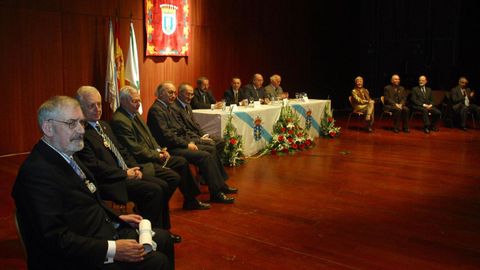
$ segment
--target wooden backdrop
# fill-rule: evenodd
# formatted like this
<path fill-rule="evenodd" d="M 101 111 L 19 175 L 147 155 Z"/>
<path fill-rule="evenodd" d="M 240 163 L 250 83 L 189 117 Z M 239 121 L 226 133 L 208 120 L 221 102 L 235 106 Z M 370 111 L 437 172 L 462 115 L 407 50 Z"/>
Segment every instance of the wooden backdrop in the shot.
<path fill-rule="evenodd" d="M 249 0 L 189 0 L 191 20 L 191 44 L 189 57 L 144 57 L 143 0 L 0 0 L 0 74 L 2 101 L 0 108 L 0 120 L 4 128 L 0 138 L 0 155 L 29 151 L 40 135 L 36 122 L 36 108 L 51 95 L 73 95 L 80 85 L 94 85 L 103 93 L 106 67 L 108 20 L 117 14 L 119 18 L 120 42 L 125 57 L 128 49 L 129 23 L 131 17 L 135 28 L 140 61 L 141 94 L 146 111 L 154 100 L 153 92 L 156 86 L 164 80 L 195 83 L 196 78 L 202 75 L 209 77 L 214 94 L 220 99 L 232 76 L 237 75 L 246 84 L 255 72 L 261 72 L 267 81 L 272 73 L 282 74 L 282 86 L 292 95 L 298 91 L 304 91 L 314 98 L 331 98 L 334 109 L 349 107 L 347 98 L 353 86 L 353 79 L 359 75 L 365 76 L 365 84 L 375 98 L 380 96 L 392 73 L 400 73 L 403 85 L 408 89 L 417 83 L 419 74 L 426 74 L 433 89 L 447 90 L 456 85 L 458 76 L 465 75 L 470 78 L 470 86 L 476 90 L 480 85 L 478 60 L 480 53 L 472 37 L 480 30 L 479 8 L 474 1 L 369 1 Z M 106 108 L 104 118 L 109 119 L 112 113 Z"/>
<path fill-rule="evenodd" d="M 0 155 L 29 151 L 40 135 L 36 122 L 36 110 L 41 103 L 52 95 L 73 95 L 80 85 L 95 85 L 103 94 L 106 66 L 106 55 L 109 18 L 117 14 L 119 18 L 120 44 L 126 57 L 128 46 L 130 15 L 134 24 L 139 52 L 141 91 L 144 107 L 148 110 L 154 99 L 153 90 L 162 81 L 171 80 L 177 83 L 186 82 L 195 83 L 196 78 L 202 75 L 209 77 L 212 88 L 218 99 L 228 86 L 231 77 L 238 74 L 245 84 L 255 72 L 262 72 L 266 78 L 276 71 L 283 75 L 285 85 L 291 84 L 301 88 L 310 74 L 301 68 L 309 64 L 308 28 L 296 28 L 302 21 L 303 7 L 270 1 L 254 1 L 190 0 L 191 30 L 191 44 L 189 57 L 145 57 L 143 10 L 143 0 L 72 0 L 14 1 L 0 1 L 0 60 L 0 73 L 4 87 L 0 118 L 5 128 L 0 141 Z M 108 119 L 112 114 L 104 104 L 104 117 Z M 285 42 L 286 37 L 295 41 L 293 49 L 290 42 Z"/>

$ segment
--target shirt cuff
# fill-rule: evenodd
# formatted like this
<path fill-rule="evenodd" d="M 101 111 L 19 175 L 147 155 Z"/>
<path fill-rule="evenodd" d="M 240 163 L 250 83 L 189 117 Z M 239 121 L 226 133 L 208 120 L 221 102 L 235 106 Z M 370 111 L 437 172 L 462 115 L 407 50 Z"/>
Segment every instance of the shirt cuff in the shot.
<path fill-rule="evenodd" d="M 109 239 L 108 243 L 108 247 L 106 257 L 104 263 L 105 264 L 109 264 L 114 262 L 114 258 L 116 253 L 116 245 L 115 241 L 110 241 Z"/>

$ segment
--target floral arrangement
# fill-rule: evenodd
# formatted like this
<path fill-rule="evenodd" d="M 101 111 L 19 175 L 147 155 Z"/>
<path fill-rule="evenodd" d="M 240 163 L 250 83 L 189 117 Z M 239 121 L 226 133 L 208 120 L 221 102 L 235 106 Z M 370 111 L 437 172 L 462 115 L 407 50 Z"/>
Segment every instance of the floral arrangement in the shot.
<path fill-rule="evenodd" d="M 313 147 L 314 143 L 311 137 L 299 125 L 299 118 L 289 105 L 284 105 L 281 109 L 280 116 L 276 123 L 274 124 L 272 138 L 271 142 L 266 147 L 262 154 L 267 154 L 269 153 L 273 155 L 294 154 L 295 152 L 304 150 Z"/>
<path fill-rule="evenodd" d="M 320 125 L 321 132 L 320 136 L 327 138 L 334 138 L 340 135 L 340 127 L 335 127 L 335 121 L 333 117 L 333 111 L 330 107 L 329 103 L 327 103 L 325 107 L 323 120 L 322 118 Z"/>
<path fill-rule="evenodd" d="M 236 127 L 232 124 L 232 119 L 233 117 L 231 112 L 228 119 L 226 124 L 223 136 L 225 143 L 224 150 L 222 156 L 221 155 L 223 164 L 231 166 L 238 166 L 245 162 L 245 158 L 243 152 L 242 136 L 238 134 Z"/>

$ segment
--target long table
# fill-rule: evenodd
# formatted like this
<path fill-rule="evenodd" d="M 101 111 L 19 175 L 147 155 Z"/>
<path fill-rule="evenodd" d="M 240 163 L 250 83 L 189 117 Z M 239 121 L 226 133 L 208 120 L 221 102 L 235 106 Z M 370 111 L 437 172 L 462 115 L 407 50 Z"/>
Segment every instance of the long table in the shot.
<path fill-rule="evenodd" d="M 265 147 L 272 137 L 273 126 L 279 118 L 282 104 L 278 103 L 274 105 L 262 105 L 256 108 L 244 106 L 240 106 L 237 111 L 232 112 L 232 122 L 237 129 L 238 133 L 243 137 L 244 154 L 248 157 L 257 153 Z M 320 122 L 324 115 L 325 105 L 330 104 L 330 100 L 313 100 L 311 99 L 307 102 L 293 100 L 289 100 L 288 104 L 292 107 L 299 117 L 301 127 L 305 127 L 305 121 L 307 117 L 307 112 L 311 111 L 312 121 L 309 135 L 313 138 L 318 137 L 320 132 Z M 222 137 L 227 122 L 230 114 L 229 110 L 216 109 L 212 110 L 208 109 L 198 109 L 193 111 L 195 120 L 197 121 L 205 132 L 213 136 Z M 261 138 L 255 138 L 254 133 L 255 121 L 261 120 L 262 134 Z"/>

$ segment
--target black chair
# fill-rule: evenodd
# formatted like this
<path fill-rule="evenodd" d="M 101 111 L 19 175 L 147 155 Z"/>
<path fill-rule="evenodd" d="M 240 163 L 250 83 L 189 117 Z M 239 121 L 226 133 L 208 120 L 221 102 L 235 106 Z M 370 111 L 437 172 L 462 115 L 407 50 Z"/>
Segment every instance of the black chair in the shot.
<path fill-rule="evenodd" d="M 380 98 L 382 105 L 382 110 L 379 120 L 381 122 L 384 116 L 384 115 L 391 116 L 394 114 L 392 112 L 385 109 L 385 105 L 384 96 L 381 96 Z"/>
<path fill-rule="evenodd" d="M 352 116 L 356 116 L 357 118 L 362 117 L 363 117 L 364 113 L 360 111 L 355 111 L 353 105 L 352 100 L 352 96 L 349 96 L 349 102 L 352 108 L 352 110 L 349 114 L 347 122 L 345 129 L 346 130 L 348 129 L 350 121 Z"/>

